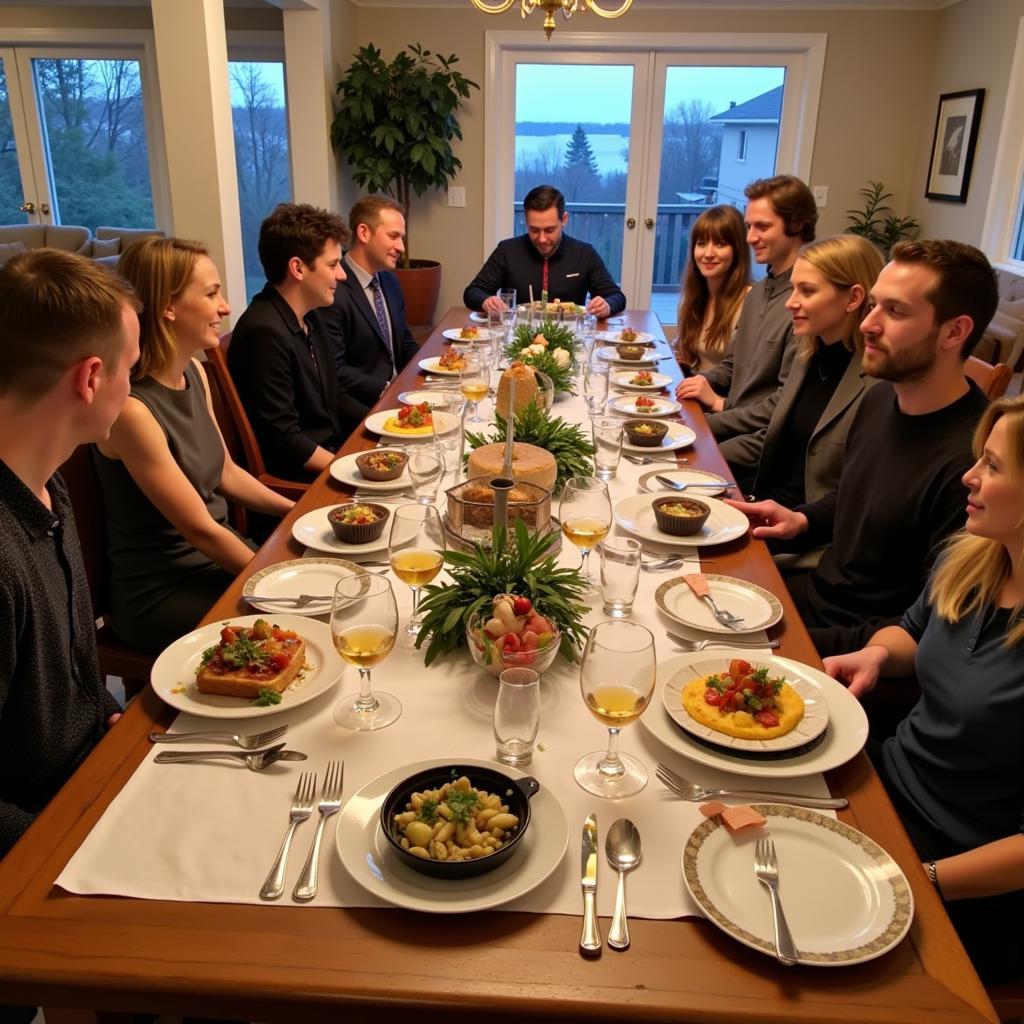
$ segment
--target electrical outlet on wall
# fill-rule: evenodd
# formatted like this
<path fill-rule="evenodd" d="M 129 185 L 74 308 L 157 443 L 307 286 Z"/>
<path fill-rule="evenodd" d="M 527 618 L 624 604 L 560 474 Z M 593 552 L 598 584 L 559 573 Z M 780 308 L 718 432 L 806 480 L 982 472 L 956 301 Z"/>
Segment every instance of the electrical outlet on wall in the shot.
<path fill-rule="evenodd" d="M 828 200 L 829 186 L 814 186 L 812 190 L 813 196 L 818 208 L 821 209 L 827 206 Z"/>
<path fill-rule="evenodd" d="M 448 207 L 466 207 L 466 191 L 465 187 L 457 186 L 451 186 L 448 190 Z"/>

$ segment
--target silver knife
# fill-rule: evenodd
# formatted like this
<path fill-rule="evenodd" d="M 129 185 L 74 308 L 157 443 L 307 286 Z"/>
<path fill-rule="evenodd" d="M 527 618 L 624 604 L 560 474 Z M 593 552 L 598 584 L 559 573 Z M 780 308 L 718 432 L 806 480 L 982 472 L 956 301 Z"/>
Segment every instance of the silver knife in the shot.
<path fill-rule="evenodd" d="M 582 831 L 581 864 L 581 883 L 584 901 L 584 914 L 580 948 L 583 953 L 592 954 L 599 952 L 603 946 L 597 918 L 596 903 L 598 857 L 597 822 L 596 814 L 589 814 L 585 820 Z"/>

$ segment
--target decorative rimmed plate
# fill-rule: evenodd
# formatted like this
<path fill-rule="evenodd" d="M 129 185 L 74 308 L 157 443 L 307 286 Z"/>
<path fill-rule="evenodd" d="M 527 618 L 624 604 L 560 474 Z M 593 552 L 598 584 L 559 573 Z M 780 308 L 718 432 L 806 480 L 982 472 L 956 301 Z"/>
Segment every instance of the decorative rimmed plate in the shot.
<path fill-rule="evenodd" d="M 429 427 L 424 432 L 414 433 L 400 431 L 388 428 L 385 424 L 388 419 L 397 417 L 400 410 L 396 409 L 379 411 L 365 418 L 363 426 L 369 431 L 384 437 L 406 441 L 430 440 L 434 436 L 435 430 Z M 433 411 L 431 415 L 434 418 L 438 433 L 444 434 L 456 430 L 459 425 L 459 420 L 454 416 L 448 413 L 440 411 Z"/>
<path fill-rule="evenodd" d="M 292 525 L 292 536 L 305 547 L 331 554 L 357 557 L 374 553 L 386 549 L 389 541 L 390 523 L 386 524 L 382 533 L 377 539 L 361 544 L 344 543 L 338 539 L 328 518 L 330 511 L 337 506 L 326 506 L 312 510 L 299 518 Z M 414 499 L 410 499 L 409 504 L 414 503 Z"/>
<path fill-rule="evenodd" d="M 622 528 L 642 539 L 672 547 L 700 547 L 726 543 L 743 536 L 749 529 L 749 521 L 743 513 L 717 499 L 700 495 L 692 495 L 709 506 L 711 514 L 699 533 L 686 536 L 676 536 L 661 531 L 657 526 L 652 504 L 654 497 L 678 496 L 677 492 L 664 491 L 657 493 L 644 493 L 630 496 L 614 506 L 615 521 Z"/>
<path fill-rule="evenodd" d="M 340 457 L 330 464 L 329 469 L 331 477 L 343 485 L 357 487 L 362 491 L 375 491 L 386 492 L 412 488 L 412 482 L 406 466 L 400 476 L 393 480 L 387 481 L 373 481 L 364 477 L 360 471 L 355 459 L 366 452 L 356 452 Z"/>
<path fill-rule="evenodd" d="M 463 337 L 461 331 L 463 329 L 455 328 L 442 331 L 443 337 L 450 341 L 470 344 L 477 343 L 489 343 L 491 339 L 491 333 L 489 329 L 485 328 L 477 328 L 478 336 L 469 338 Z"/>
<path fill-rule="evenodd" d="M 418 363 L 419 368 L 428 373 L 456 378 L 460 376 L 461 371 L 457 370 L 447 369 L 439 365 L 439 357 L 421 359 Z"/>
<path fill-rule="evenodd" d="M 619 357 L 617 349 L 613 347 L 600 347 L 595 350 L 596 357 L 613 364 L 618 365 L 645 367 L 653 367 L 662 359 L 671 357 L 655 355 L 653 349 L 647 351 L 638 359 L 626 359 Z"/>
<path fill-rule="evenodd" d="M 659 663 L 659 678 L 651 706 L 640 720 L 643 727 L 667 747 L 694 762 L 733 773 L 736 777 L 771 778 L 796 778 L 825 772 L 844 764 L 858 754 L 868 738 L 868 719 L 859 701 L 845 687 L 822 672 L 795 661 L 745 650 L 732 652 L 732 656 L 776 665 L 788 679 L 799 678 L 817 685 L 829 709 L 829 726 L 821 742 L 805 752 L 759 761 L 700 743 L 681 729 L 665 710 L 661 692 L 667 680 L 693 663 L 694 654 L 672 656 Z"/>
<path fill-rule="evenodd" d="M 655 391 L 663 389 L 672 383 L 672 378 L 666 374 L 651 372 L 652 384 L 641 384 L 631 383 L 631 379 L 637 374 L 633 371 L 626 371 L 618 370 L 612 372 L 610 379 L 612 385 L 616 387 L 648 391 Z"/>
<path fill-rule="evenodd" d="M 730 485 L 724 478 L 717 474 L 702 470 L 689 468 L 681 468 L 677 469 L 667 467 L 643 474 L 639 481 L 643 490 L 652 493 L 661 493 L 666 491 L 665 485 L 658 482 L 657 476 L 663 476 L 681 483 L 711 483 L 720 484 L 720 488 L 705 487 L 695 488 L 686 492 L 692 497 L 710 496 L 715 497 L 725 492 Z"/>
<path fill-rule="evenodd" d="M 402 405 L 419 405 L 426 402 L 432 406 L 443 404 L 447 396 L 453 393 L 449 390 L 448 392 L 436 390 L 414 390 L 401 392 L 396 398 Z"/>
<path fill-rule="evenodd" d="M 666 678 L 661 693 L 663 706 L 675 723 L 687 732 L 704 742 L 728 751 L 758 754 L 776 754 L 804 747 L 825 732 L 829 721 L 829 707 L 819 688 L 809 681 L 798 676 L 789 674 L 771 658 L 754 655 L 750 652 L 725 651 L 713 653 L 696 654 L 684 665 Z M 692 718 L 683 706 L 681 690 L 694 679 L 715 673 L 724 674 L 733 658 L 743 658 L 758 667 L 767 666 L 771 679 L 782 675 L 804 701 L 804 715 L 794 728 L 783 735 L 770 739 L 758 740 L 733 737 L 717 731 Z"/>
<path fill-rule="evenodd" d="M 613 410 L 631 417 L 658 417 L 676 414 L 682 409 L 681 404 L 672 398 L 624 395 L 618 397 L 611 401 L 610 406 Z M 637 403 L 645 398 L 654 404 L 650 407 L 637 408 Z"/>
<path fill-rule="evenodd" d="M 892 857 L 870 838 L 838 820 L 809 809 L 783 804 L 754 804 L 754 808 L 768 820 L 763 830 L 774 842 L 779 866 L 780 894 L 801 965 L 827 967 L 846 966 L 870 961 L 893 949 L 905 936 L 913 919 L 914 903 L 908 881 Z M 682 875 L 690 894 L 706 916 L 726 934 L 753 949 L 775 957 L 769 896 L 753 874 L 754 835 L 732 836 L 716 816 L 699 823 L 687 840 L 682 855 Z"/>
<path fill-rule="evenodd" d="M 635 331 L 635 338 L 631 339 L 622 339 L 621 330 L 612 332 L 606 331 L 598 332 L 595 336 L 598 341 L 607 342 L 614 344 L 635 344 L 648 345 L 656 342 L 655 336 L 647 332 L 639 331 Z"/>
<path fill-rule="evenodd" d="M 302 705 L 329 691 L 339 679 L 344 665 L 334 651 L 329 624 L 291 614 L 275 614 L 270 615 L 239 615 L 203 626 L 176 640 L 159 655 L 152 669 L 151 680 L 155 692 L 163 701 L 176 709 L 199 717 L 233 719 L 264 717 Z M 195 684 L 195 674 L 205 649 L 218 643 L 223 625 L 252 626 L 259 618 L 269 618 L 275 625 L 298 632 L 306 642 L 306 662 L 308 666 L 282 694 L 282 701 L 278 705 L 258 706 L 245 699 L 200 693 Z"/>
<path fill-rule="evenodd" d="M 334 588 L 342 578 L 367 572 L 365 568 L 343 559 L 325 558 L 300 558 L 269 566 L 251 575 L 243 585 L 242 595 L 252 607 L 277 615 L 280 611 L 305 616 L 319 616 L 331 611 L 332 598 L 311 603 L 300 609 L 289 606 L 287 602 L 253 600 L 252 595 L 257 593 L 263 598 L 296 598 L 302 594 L 333 595 Z"/>
<path fill-rule="evenodd" d="M 679 422 L 670 422 L 668 426 L 668 430 L 660 445 L 650 446 L 636 445 L 624 439 L 623 444 L 623 450 L 643 454 L 650 454 L 679 449 L 690 445 L 696 440 L 696 433 L 689 427 Z"/>
<path fill-rule="evenodd" d="M 767 629 L 780 621 L 783 615 L 782 605 L 774 594 L 748 581 L 718 574 L 704 574 L 709 586 L 711 597 L 723 608 L 744 619 L 741 629 L 733 629 L 723 625 L 716 620 L 707 602 L 697 597 L 681 576 L 666 581 L 659 586 L 655 594 L 656 604 L 666 615 L 685 625 L 705 632 L 728 635 L 747 633 Z M 700 499 L 700 492 L 686 492 Z"/>
<path fill-rule="evenodd" d="M 336 831 L 337 852 L 348 873 L 366 890 L 396 906 L 429 913 L 448 914 L 485 910 L 510 902 L 537 887 L 558 867 L 568 845 L 569 831 L 565 813 L 548 787 L 544 787 L 533 797 L 531 823 L 521 841 L 521 849 L 504 864 L 483 875 L 461 880 L 433 878 L 413 871 L 397 859 L 380 829 L 379 810 L 390 789 L 412 774 L 433 767 L 449 765 L 451 757 L 396 768 L 371 781 L 345 802 Z M 525 775 L 515 769 L 475 759 L 460 759 L 460 763 L 493 768 L 515 778 Z"/>

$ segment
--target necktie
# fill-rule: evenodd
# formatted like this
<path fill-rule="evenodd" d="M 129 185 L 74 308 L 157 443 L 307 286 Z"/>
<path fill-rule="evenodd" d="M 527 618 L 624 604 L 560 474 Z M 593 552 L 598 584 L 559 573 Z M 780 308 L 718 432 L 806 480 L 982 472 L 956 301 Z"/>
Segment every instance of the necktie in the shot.
<path fill-rule="evenodd" d="M 391 350 L 391 333 L 378 276 L 375 274 L 370 283 L 374 298 L 374 306 L 375 312 L 381 332 L 390 352 Z"/>

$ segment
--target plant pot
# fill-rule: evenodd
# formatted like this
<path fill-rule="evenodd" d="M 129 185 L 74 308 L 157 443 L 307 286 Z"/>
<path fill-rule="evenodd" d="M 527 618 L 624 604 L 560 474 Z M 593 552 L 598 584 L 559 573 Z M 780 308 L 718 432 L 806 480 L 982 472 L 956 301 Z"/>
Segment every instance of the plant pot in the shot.
<path fill-rule="evenodd" d="M 395 272 L 402 290 L 406 308 L 406 320 L 411 329 L 425 325 L 433 326 L 441 285 L 441 265 L 438 261 L 424 260 L 410 260 L 410 265 L 408 269 L 399 266 Z"/>

